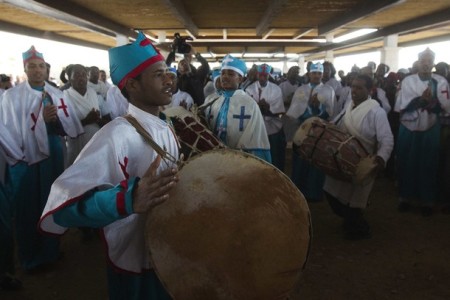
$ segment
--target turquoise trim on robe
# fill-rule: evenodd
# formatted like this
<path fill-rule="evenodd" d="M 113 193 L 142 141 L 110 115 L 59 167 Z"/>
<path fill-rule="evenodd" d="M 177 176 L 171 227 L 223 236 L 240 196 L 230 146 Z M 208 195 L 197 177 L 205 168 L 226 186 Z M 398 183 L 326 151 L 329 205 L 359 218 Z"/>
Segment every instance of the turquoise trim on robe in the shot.
<path fill-rule="evenodd" d="M 50 157 L 38 163 L 31 165 L 21 162 L 9 168 L 13 190 L 13 202 L 15 206 L 15 210 L 16 218 L 15 223 L 18 248 L 19 260 L 24 270 L 29 270 L 44 264 L 56 261 L 59 257 L 59 238 L 51 236 L 45 236 L 40 234 L 37 229 L 37 225 L 46 203 L 50 190 L 51 186 L 57 177 L 62 173 L 64 168 L 63 149 L 61 137 L 51 133 L 51 126 L 48 126 L 48 137 Z"/>
<path fill-rule="evenodd" d="M 224 101 L 219 111 L 214 130 L 214 135 L 215 135 L 225 144 L 227 144 L 227 123 L 230 99 L 233 95 L 235 91 L 235 90 L 230 91 L 228 90 L 222 92 L 225 97 Z"/>
<path fill-rule="evenodd" d="M 116 194 L 123 190 L 120 184 L 111 189 L 100 191 L 93 191 L 81 199 L 68 206 L 56 211 L 53 215 L 55 221 L 58 225 L 66 227 L 86 227 L 101 228 L 132 213 L 132 192 L 140 178 L 133 178 L 128 181 L 128 188 L 125 194 L 125 200 L 127 215 L 120 215 L 117 210 L 116 201 Z M 109 300 L 138 300 L 142 299 L 159 300 L 171 299 L 156 275 L 153 270 L 146 271 L 140 274 L 135 274 L 123 272 L 114 269 L 109 263 L 107 267 Z"/>
<path fill-rule="evenodd" d="M 397 145 L 398 178 L 399 188 L 399 197 L 406 199 L 418 199 L 421 206 L 432 206 L 437 199 L 438 193 L 437 175 L 439 162 L 440 125 L 438 121 L 433 127 L 426 131 L 421 132 L 417 131 L 414 132 L 407 129 L 404 125 L 400 124 Z"/>
<path fill-rule="evenodd" d="M 244 151 L 258 157 L 259 158 L 269 163 L 272 163 L 270 150 L 262 149 L 245 149 Z"/>
<path fill-rule="evenodd" d="M 84 227 L 99 228 L 104 227 L 124 217 L 126 217 L 133 212 L 132 207 L 132 195 L 134 188 L 139 180 L 139 178 L 133 178 L 128 181 L 128 189 L 125 194 L 125 200 L 127 215 L 120 215 L 117 210 L 116 201 L 116 194 L 122 191 L 123 189 L 120 184 L 112 188 L 101 191 L 93 191 L 80 200 L 75 202 L 70 205 L 59 210 L 54 213 L 53 216 L 55 223 L 64 227 Z"/>
<path fill-rule="evenodd" d="M 293 145 L 291 180 L 303 194 L 307 200 L 311 202 L 320 201 L 323 196 L 323 187 L 325 180 L 325 174 L 308 162 L 300 158 L 294 150 L 296 146 Z M 325 107 L 321 104 L 318 109 L 307 108 L 303 115 L 299 117 L 300 123 L 301 124 L 307 119 L 311 117 L 316 116 L 326 120 L 329 116 L 325 109 Z"/>

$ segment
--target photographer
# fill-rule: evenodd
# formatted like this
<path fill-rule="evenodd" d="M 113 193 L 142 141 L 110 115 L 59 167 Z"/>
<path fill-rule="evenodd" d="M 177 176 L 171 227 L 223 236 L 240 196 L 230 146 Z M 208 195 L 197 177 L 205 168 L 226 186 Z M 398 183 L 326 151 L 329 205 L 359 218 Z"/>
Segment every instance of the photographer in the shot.
<path fill-rule="evenodd" d="M 171 51 L 166 59 L 166 63 L 169 67 L 175 60 L 175 56 L 176 52 L 184 54 L 184 58 L 178 64 L 177 72 L 178 82 L 178 88 L 182 91 L 189 93 L 192 97 L 195 104 L 202 105 L 205 99 L 203 91 L 204 84 L 208 76 L 210 69 L 208 62 L 198 53 L 196 53 L 193 47 L 186 43 L 186 38 L 179 37 L 179 34 L 175 34 L 175 36 Z M 191 63 L 191 62 L 193 55 L 201 65 L 197 70 Z"/>

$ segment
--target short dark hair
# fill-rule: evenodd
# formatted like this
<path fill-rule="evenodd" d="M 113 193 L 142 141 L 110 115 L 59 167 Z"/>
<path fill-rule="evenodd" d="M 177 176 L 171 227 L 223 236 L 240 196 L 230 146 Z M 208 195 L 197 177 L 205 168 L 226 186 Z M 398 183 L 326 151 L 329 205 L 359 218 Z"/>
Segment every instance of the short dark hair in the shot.
<path fill-rule="evenodd" d="M 360 80 L 365 81 L 365 86 L 368 90 L 369 91 L 371 90 L 373 86 L 373 82 L 372 78 L 367 75 L 363 74 L 359 74 L 352 80 Z"/>
<path fill-rule="evenodd" d="M 121 93 L 128 101 L 129 99 L 129 94 L 127 90 L 126 91 L 126 86 L 125 86 L 121 89 Z M 139 81 L 141 78 L 142 73 L 140 74 L 135 77 L 133 77 L 133 79 Z"/>
<path fill-rule="evenodd" d="M 68 75 L 69 81 L 70 79 L 70 78 L 73 72 L 73 69 L 76 67 L 80 67 L 87 71 L 87 68 L 84 66 L 80 64 L 71 64 L 73 65 L 69 65 L 66 69 L 66 74 Z"/>

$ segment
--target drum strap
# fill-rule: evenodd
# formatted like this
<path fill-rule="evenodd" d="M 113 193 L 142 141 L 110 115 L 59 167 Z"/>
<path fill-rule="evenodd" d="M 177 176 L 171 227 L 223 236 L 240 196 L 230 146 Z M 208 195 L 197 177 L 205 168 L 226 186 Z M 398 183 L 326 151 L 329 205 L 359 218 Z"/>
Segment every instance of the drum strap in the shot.
<path fill-rule="evenodd" d="M 176 164 L 177 163 L 177 159 L 171 155 L 171 154 L 160 147 L 154 140 L 151 136 L 134 117 L 128 114 L 124 116 L 124 117 L 136 130 L 144 139 L 146 143 L 150 145 L 161 157 L 166 163 L 167 165 L 167 160 L 171 162 Z"/>

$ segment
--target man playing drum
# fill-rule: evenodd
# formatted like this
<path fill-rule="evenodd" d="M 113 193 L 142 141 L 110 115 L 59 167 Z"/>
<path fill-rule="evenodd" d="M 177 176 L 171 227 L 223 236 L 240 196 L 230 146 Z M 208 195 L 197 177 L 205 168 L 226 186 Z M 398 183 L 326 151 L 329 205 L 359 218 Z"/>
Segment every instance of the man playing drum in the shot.
<path fill-rule="evenodd" d="M 168 199 L 168 193 L 178 181 L 176 162 L 178 155 L 178 145 L 175 135 L 167 123 L 159 118 L 159 107 L 170 103 L 172 95 L 171 90 L 173 82 L 168 75 L 167 67 L 163 57 L 143 34 L 139 33 L 135 43 L 109 49 L 110 73 L 113 81 L 119 88 L 130 103 L 127 118 L 116 118 L 101 129 L 84 149 L 76 161 L 54 183 L 40 223 L 40 230 L 55 234 L 62 234 L 70 227 L 88 227 L 101 228 L 106 242 L 108 259 L 108 286 L 110 299 L 166 299 L 170 298 L 152 269 L 146 249 L 144 230 L 147 212 L 159 204 Z M 142 137 L 148 135 L 153 142 L 151 148 Z M 132 119 L 140 125 L 143 131 L 137 132 L 138 126 L 131 125 Z"/>
<path fill-rule="evenodd" d="M 393 146 L 393 136 L 389 126 L 386 113 L 377 101 L 370 98 L 369 93 L 373 84 L 372 79 L 366 75 L 357 75 L 352 83 L 352 102 L 336 118 L 334 122 L 341 128 L 357 138 L 369 153 L 373 154 L 378 170 L 382 170 L 390 156 Z M 324 190 L 330 205 L 334 212 L 345 220 L 343 226 L 345 233 L 345 238 L 354 240 L 367 238 L 371 237 L 370 227 L 363 215 L 363 211 L 367 206 L 368 202 L 368 198 L 376 177 L 366 183 L 360 185 L 343 181 L 327 176 L 324 185 Z"/>

